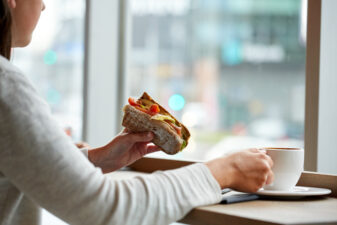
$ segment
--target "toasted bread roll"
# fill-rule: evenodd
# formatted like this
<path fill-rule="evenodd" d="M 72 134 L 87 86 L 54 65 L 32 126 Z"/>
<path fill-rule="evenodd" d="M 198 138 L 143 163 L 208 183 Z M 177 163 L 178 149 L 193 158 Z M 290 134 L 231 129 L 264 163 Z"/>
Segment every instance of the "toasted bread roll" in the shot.
<path fill-rule="evenodd" d="M 154 138 L 152 142 L 161 148 L 165 152 L 168 154 L 175 154 L 181 150 L 184 141 L 176 132 L 170 125 L 163 121 L 151 119 L 151 115 L 138 110 L 134 107 L 130 105 L 126 105 L 123 109 L 124 111 L 124 115 L 122 125 L 132 132 L 154 132 Z"/>

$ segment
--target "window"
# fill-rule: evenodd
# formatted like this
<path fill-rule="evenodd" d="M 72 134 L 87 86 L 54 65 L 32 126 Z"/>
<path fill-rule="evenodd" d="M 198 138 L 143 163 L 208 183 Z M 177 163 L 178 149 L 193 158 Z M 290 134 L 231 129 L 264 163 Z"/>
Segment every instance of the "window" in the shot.
<path fill-rule="evenodd" d="M 84 48 L 84 24 L 85 0 L 80 0 L 68 1 L 64 0 L 58 1 L 45 0 L 46 10 L 42 14 L 38 26 L 35 31 L 32 43 L 26 49 L 16 49 L 13 54 L 14 58 L 14 64 L 18 65 L 33 82 L 38 91 L 51 106 L 52 112 L 60 124 L 68 134 L 78 141 L 82 135 L 82 88 L 83 70 Z"/>
<path fill-rule="evenodd" d="M 248 1 L 242 0 L 233 1 L 213 0 L 209 1 L 195 0 L 130 0 L 131 22 L 126 84 L 129 96 L 139 97 L 144 89 L 173 113 L 176 117 L 189 127 L 192 135 L 189 147 L 174 157 L 194 159 L 209 159 L 222 155 L 228 151 L 250 147 L 275 146 L 285 146 L 304 147 L 305 65 L 306 1 L 294 0 L 279 1 L 261 0 Z M 156 155 L 164 156 L 161 152 Z"/>

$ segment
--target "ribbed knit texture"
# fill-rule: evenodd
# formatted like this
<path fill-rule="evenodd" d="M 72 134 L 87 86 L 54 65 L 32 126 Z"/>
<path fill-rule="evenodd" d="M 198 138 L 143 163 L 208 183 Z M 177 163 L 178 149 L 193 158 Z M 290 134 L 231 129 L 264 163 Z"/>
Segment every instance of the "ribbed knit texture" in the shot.
<path fill-rule="evenodd" d="M 0 56 L 0 225 L 14 225 L 19 224 L 32 225 L 39 224 L 41 206 L 65 221 L 74 225 L 101 225 L 106 224 L 123 225 L 132 224 L 157 225 L 168 224 L 183 218 L 193 207 L 216 203 L 221 200 L 220 187 L 204 164 L 197 164 L 171 171 L 159 172 L 149 175 L 126 180 L 114 181 L 103 175 L 100 169 L 93 166 L 82 152 L 77 149 L 70 139 L 52 117 L 48 105 L 37 93 L 25 76 L 7 60 Z"/>

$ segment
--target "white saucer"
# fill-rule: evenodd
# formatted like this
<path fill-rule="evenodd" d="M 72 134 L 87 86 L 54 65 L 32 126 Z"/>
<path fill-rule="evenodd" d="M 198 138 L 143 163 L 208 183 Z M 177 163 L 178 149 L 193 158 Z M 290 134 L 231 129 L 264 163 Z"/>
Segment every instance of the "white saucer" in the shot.
<path fill-rule="evenodd" d="M 281 196 L 288 197 L 299 197 L 312 196 L 316 196 L 327 195 L 331 193 L 331 190 L 329 189 L 321 188 L 309 187 L 297 186 L 288 191 L 276 190 L 265 190 L 262 188 L 255 193 L 255 194 L 263 196 L 272 196 L 283 197 Z"/>

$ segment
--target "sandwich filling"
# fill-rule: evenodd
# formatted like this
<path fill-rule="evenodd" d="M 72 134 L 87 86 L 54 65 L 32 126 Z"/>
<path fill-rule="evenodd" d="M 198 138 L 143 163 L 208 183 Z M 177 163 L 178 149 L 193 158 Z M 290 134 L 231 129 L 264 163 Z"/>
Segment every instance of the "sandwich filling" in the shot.
<path fill-rule="evenodd" d="M 144 93 L 142 97 L 140 99 L 136 100 L 132 98 L 128 99 L 129 104 L 139 110 L 151 116 L 151 119 L 165 122 L 173 128 L 179 137 L 183 139 L 183 144 L 182 142 L 181 150 L 185 148 L 187 145 L 187 141 L 190 135 L 186 128 L 173 117 L 163 108 L 158 104 L 153 101 L 147 94 L 148 93 Z"/>

